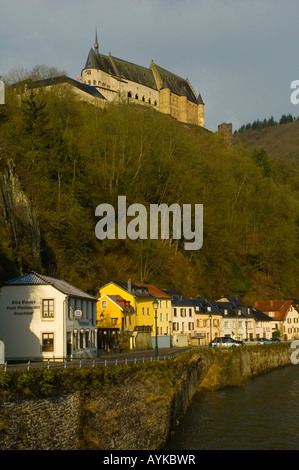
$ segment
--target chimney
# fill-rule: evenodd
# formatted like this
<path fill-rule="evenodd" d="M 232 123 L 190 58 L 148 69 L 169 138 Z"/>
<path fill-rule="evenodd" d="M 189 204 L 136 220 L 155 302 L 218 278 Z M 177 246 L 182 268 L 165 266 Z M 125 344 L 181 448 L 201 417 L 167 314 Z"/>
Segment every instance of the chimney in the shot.
<path fill-rule="evenodd" d="M 127 289 L 130 294 L 132 291 L 132 282 L 130 278 L 127 282 Z"/>

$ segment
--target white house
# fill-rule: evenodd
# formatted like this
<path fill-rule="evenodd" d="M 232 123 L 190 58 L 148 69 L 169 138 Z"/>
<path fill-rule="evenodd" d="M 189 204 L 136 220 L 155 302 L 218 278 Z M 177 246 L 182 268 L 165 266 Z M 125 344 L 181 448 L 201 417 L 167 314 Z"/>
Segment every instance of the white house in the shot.
<path fill-rule="evenodd" d="M 0 332 L 5 345 L 6 360 L 27 359 L 60 359 L 68 357 L 95 357 L 97 352 L 96 305 L 97 299 L 81 290 L 62 280 L 34 272 L 31 272 L 5 283 L 1 290 L 0 307 Z"/>

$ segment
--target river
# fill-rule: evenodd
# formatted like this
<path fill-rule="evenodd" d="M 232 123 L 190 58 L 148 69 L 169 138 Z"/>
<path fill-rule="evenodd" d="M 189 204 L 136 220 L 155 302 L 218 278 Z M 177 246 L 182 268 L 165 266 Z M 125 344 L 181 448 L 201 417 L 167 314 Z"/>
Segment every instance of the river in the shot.
<path fill-rule="evenodd" d="M 166 450 L 299 450 L 299 365 L 295 365 L 272 371 L 264 375 L 254 378 L 244 386 L 215 392 L 203 392 L 196 394 L 186 414 L 182 420 L 175 434 L 166 446 Z"/>

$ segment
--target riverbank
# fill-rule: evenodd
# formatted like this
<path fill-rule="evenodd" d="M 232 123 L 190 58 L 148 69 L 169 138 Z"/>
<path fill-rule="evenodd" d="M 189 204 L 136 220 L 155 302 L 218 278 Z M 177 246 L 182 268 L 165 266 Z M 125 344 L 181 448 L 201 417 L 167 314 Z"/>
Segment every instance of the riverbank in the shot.
<path fill-rule="evenodd" d="M 252 377 L 291 363 L 291 352 L 289 343 L 237 348 L 226 351 L 207 348 L 192 349 L 173 358 L 133 365 L 120 365 L 102 368 L 18 371 L 0 374 L 0 449 L 15 450 L 154 450 L 162 449 L 186 412 L 195 394 L 201 390 L 218 390 L 222 388 L 242 385 Z"/>

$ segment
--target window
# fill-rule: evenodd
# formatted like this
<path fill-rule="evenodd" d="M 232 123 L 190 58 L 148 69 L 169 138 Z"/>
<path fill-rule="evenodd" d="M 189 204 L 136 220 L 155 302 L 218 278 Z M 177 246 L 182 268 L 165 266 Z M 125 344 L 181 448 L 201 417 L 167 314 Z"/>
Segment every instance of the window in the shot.
<path fill-rule="evenodd" d="M 189 317 L 192 317 L 192 310 L 193 309 L 189 308 Z"/>
<path fill-rule="evenodd" d="M 142 307 L 142 314 L 144 317 L 145 313 L 145 309 L 146 308 Z"/>
<path fill-rule="evenodd" d="M 102 301 L 102 308 L 107 308 L 107 301 Z"/>
<path fill-rule="evenodd" d="M 86 330 L 85 335 L 85 347 L 88 348 L 90 347 L 90 339 L 89 330 Z"/>
<path fill-rule="evenodd" d="M 54 333 L 43 333 L 42 336 L 42 352 L 53 352 L 54 350 Z"/>
<path fill-rule="evenodd" d="M 45 318 L 53 318 L 54 316 L 54 299 L 43 299 L 42 302 L 42 317 Z"/>
<path fill-rule="evenodd" d="M 174 308 L 174 317 L 178 316 L 177 315 L 177 310 L 178 309 Z"/>
<path fill-rule="evenodd" d="M 149 317 L 150 314 L 150 310 L 148 306 L 147 308 L 147 314 Z"/>
<path fill-rule="evenodd" d="M 180 309 L 181 311 L 181 317 L 186 317 L 186 308 L 182 308 Z"/>

